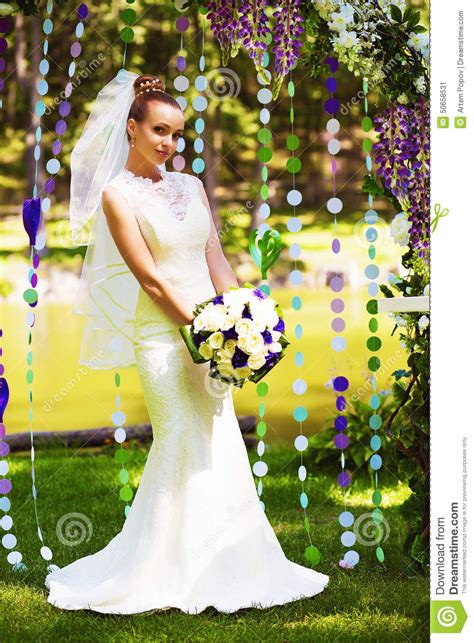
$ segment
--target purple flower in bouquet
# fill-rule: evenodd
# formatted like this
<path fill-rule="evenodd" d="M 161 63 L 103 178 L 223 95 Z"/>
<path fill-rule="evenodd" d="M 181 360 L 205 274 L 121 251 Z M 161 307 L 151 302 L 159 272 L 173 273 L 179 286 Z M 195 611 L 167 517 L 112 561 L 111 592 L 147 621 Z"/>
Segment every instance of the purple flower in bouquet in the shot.
<path fill-rule="evenodd" d="M 224 300 L 223 295 L 218 295 L 213 299 L 213 303 L 216 305 L 219 304 L 223 304 L 224 302 Z"/>
<path fill-rule="evenodd" d="M 278 332 L 284 332 L 285 326 L 284 322 L 282 318 L 279 318 L 279 320 L 277 324 L 272 329 Z"/>
<path fill-rule="evenodd" d="M 268 17 L 266 13 L 266 9 L 269 5 L 268 0 L 243 0 L 240 5 L 239 32 L 239 37 L 243 45 L 249 52 L 249 56 L 253 60 L 257 70 L 261 72 L 263 69 L 264 56 L 267 49 L 267 45 L 264 39 L 270 32 L 268 24 Z"/>
<path fill-rule="evenodd" d="M 410 245 L 427 264 L 429 261 L 430 207 L 429 182 L 430 170 L 429 105 L 422 96 L 413 108 L 400 104 L 393 104 L 380 115 L 374 118 L 375 129 L 379 134 L 379 141 L 372 147 L 377 174 L 385 185 L 399 201 L 407 213 L 411 226 L 409 231 Z"/>
<path fill-rule="evenodd" d="M 242 314 L 242 318 L 245 318 L 252 319 L 252 316 L 250 312 L 248 304 L 245 304 Z"/>
<path fill-rule="evenodd" d="M 249 356 L 237 346 L 236 345 L 235 351 L 231 359 L 232 365 L 235 369 L 236 368 L 242 367 L 247 365 L 248 358 Z"/>
<path fill-rule="evenodd" d="M 275 72 L 276 76 L 273 94 L 274 100 L 278 95 L 284 77 L 295 64 L 298 59 L 302 45 L 301 37 L 304 31 L 304 19 L 300 12 L 301 0 L 276 0 L 273 15 L 275 19 L 275 25 L 273 33 L 273 39 L 274 45 L 271 51 L 275 53 Z"/>
<path fill-rule="evenodd" d="M 266 344 L 270 343 L 269 344 L 273 343 L 273 340 L 271 332 L 268 330 L 264 330 L 262 333 L 262 335 L 264 339 L 264 343 Z"/>
<path fill-rule="evenodd" d="M 252 293 L 260 299 L 266 299 L 267 297 L 267 296 L 262 290 L 258 289 L 254 289 Z"/>

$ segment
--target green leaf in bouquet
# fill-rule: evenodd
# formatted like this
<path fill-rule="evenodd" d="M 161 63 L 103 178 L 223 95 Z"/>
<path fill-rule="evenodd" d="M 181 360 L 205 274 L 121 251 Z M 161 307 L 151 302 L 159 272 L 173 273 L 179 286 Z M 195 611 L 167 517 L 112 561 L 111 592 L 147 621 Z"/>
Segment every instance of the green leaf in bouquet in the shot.
<path fill-rule="evenodd" d="M 233 377 L 229 374 L 224 374 L 220 372 L 216 367 L 215 363 L 213 361 L 209 372 L 209 376 L 215 379 L 229 383 L 235 385 L 241 389 L 246 380 L 245 378 L 241 379 L 237 379 Z"/>
<path fill-rule="evenodd" d="M 190 353 L 192 358 L 195 363 L 203 363 L 210 360 L 203 357 L 199 352 L 194 342 L 191 329 L 191 325 L 184 325 L 179 328 L 179 331 Z"/>
<path fill-rule="evenodd" d="M 290 343 L 284 334 L 282 334 L 279 339 L 279 343 L 281 344 L 283 349 L 287 347 Z"/>

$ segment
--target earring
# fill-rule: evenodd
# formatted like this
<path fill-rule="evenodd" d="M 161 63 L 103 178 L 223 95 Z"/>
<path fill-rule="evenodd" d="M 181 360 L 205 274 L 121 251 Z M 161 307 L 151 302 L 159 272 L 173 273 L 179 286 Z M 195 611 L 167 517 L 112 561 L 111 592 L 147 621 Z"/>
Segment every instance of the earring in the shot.
<path fill-rule="evenodd" d="M 135 139 L 132 139 L 131 147 L 132 147 L 136 146 L 134 145 L 135 143 Z"/>

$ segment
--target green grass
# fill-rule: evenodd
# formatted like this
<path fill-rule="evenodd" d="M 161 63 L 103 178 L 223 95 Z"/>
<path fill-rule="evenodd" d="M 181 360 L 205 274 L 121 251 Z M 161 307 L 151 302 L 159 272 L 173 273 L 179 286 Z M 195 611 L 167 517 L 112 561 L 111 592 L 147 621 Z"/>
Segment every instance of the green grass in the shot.
<path fill-rule="evenodd" d="M 406 527 L 400 514 L 400 505 L 410 492 L 404 485 L 391 483 L 382 489 L 384 514 L 390 529 L 389 539 L 384 543 L 385 565 L 376 562 L 373 548 L 357 545 L 362 560 L 354 570 L 343 570 L 337 565 L 343 549 L 339 540 L 341 532 L 337 517 L 341 509 L 341 493 L 335 483 L 337 470 L 316 471 L 305 483 L 310 502 L 308 514 L 312 527 L 312 540 L 323 552 L 323 560 L 317 569 L 330 575 L 330 584 L 323 593 L 311 598 L 263 610 L 249 608 L 227 615 L 210 608 L 198 615 L 188 615 L 177 609 L 133 615 L 106 615 L 87 610 L 71 611 L 61 610 L 46 602 L 47 592 L 44 583 L 46 564 L 40 557 L 31 496 L 30 458 L 28 454 L 13 454 L 11 465 L 14 488 L 11 495 L 15 535 L 29 569 L 22 575 L 12 572 L 4 549 L 0 562 L 1 640 L 16 641 L 227 641 L 345 641 L 361 639 L 365 641 L 428 640 L 428 579 L 417 572 L 401 550 Z M 45 541 L 53 550 L 53 562 L 61 566 L 100 549 L 120 530 L 123 522 L 122 503 L 118 498 L 117 465 L 112 459 L 112 446 L 101 449 L 63 450 L 40 450 L 36 462 L 39 514 Z M 263 493 L 268 516 L 288 558 L 307 566 L 303 553 L 307 543 L 298 502 L 301 487 L 296 474 L 299 461 L 291 447 L 271 444 L 264 458 L 270 466 Z M 88 517 L 92 526 L 91 538 L 74 547 L 61 545 L 56 536 L 56 523 L 65 514 L 78 511 Z M 370 479 L 355 475 L 348 503 L 356 517 L 370 510 Z M 148 450 L 131 444 L 132 457 L 129 467 L 133 488 L 138 485 Z M 249 455 L 252 463 L 256 456 L 253 450 Z"/>

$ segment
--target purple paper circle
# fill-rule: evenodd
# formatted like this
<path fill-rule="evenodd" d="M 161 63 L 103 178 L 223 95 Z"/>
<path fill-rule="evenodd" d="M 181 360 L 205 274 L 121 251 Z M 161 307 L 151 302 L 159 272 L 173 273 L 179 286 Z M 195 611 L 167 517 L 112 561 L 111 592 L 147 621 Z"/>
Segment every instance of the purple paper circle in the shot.
<path fill-rule="evenodd" d="M 337 238 L 332 241 L 332 251 L 336 254 L 340 251 L 341 245 L 339 239 L 338 240 Z"/>
<path fill-rule="evenodd" d="M 77 13 L 80 19 L 82 20 L 86 18 L 88 14 L 88 9 L 87 5 L 83 3 L 78 8 Z"/>
<path fill-rule="evenodd" d="M 6 63 L 5 59 L 1 58 L 0 59 L 0 73 L 4 71 L 6 68 Z"/>
<path fill-rule="evenodd" d="M 346 430 L 348 425 L 348 421 L 346 417 L 342 415 L 340 415 L 335 418 L 334 424 L 334 428 L 338 431 L 342 431 Z"/>
<path fill-rule="evenodd" d="M 53 178 L 48 178 L 45 182 L 45 189 L 46 193 L 50 194 L 54 192 L 55 186 L 55 182 Z M 38 257 L 40 256 L 38 255 L 37 255 Z"/>
<path fill-rule="evenodd" d="M 328 56 L 325 61 L 325 62 L 329 67 L 331 71 L 331 72 L 335 72 L 339 68 L 339 64 L 338 60 L 334 57 L 330 56 Z"/>
<path fill-rule="evenodd" d="M 31 280 L 31 284 L 34 289 L 37 285 L 38 281 L 38 276 L 35 272 L 32 276 Z"/>
<path fill-rule="evenodd" d="M 339 317 L 334 319 L 333 318 L 331 325 L 333 331 L 336 332 L 342 332 L 345 328 L 345 323 L 343 319 Z"/>
<path fill-rule="evenodd" d="M 5 478 L 0 480 L 0 493 L 7 494 L 11 491 L 12 487 L 11 481 Z"/>
<path fill-rule="evenodd" d="M 82 48 L 80 43 L 76 41 L 71 45 L 70 52 L 72 57 L 75 58 L 79 56 Z"/>
<path fill-rule="evenodd" d="M 9 18 L 0 18 L 0 33 L 4 33 L 10 30 L 10 23 L 8 19 Z"/>
<path fill-rule="evenodd" d="M 4 365 L 2 364 L 0 364 L 0 375 L 1 377 L 4 373 Z"/>
<path fill-rule="evenodd" d="M 33 258 L 33 266 L 35 269 L 39 266 L 40 260 L 40 255 L 37 253 L 36 253 Z"/>
<path fill-rule="evenodd" d="M 331 310 L 335 313 L 339 314 L 340 313 L 344 310 L 345 306 L 344 302 L 341 298 L 336 298 L 332 300 L 331 305 Z"/>
<path fill-rule="evenodd" d="M 330 287 L 334 292 L 338 292 L 343 289 L 344 281 L 342 277 L 336 276 L 337 277 L 333 277 L 330 281 Z"/>
<path fill-rule="evenodd" d="M 6 442 L 0 441 L 0 457 L 4 457 L 7 456 L 10 451 L 10 448 L 8 443 Z"/>
<path fill-rule="evenodd" d="M 184 32 L 188 29 L 190 24 L 188 19 L 184 16 L 182 16 L 176 20 L 176 27 L 179 32 Z"/>
<path fill-rule="evenodd" d="M 327 90 L 331 93 L 334 93 L 336 90 L 337 86 L 337 82 L 335 78 L 331 77 L 329 77 L 326 81 L 326 86 Z"/>
<path fill-rule="evenodd" d="M 3 53 L 8 48 L 8 44 L 6 39 L 2 37 L 1 39 L 0 37 L 0 53 Z"/>
<path fill-rule="evenodd" d="M 183 71 L 186 69 L 186 58 L 182 56 L 178 56 L 176 62 L 176 66 L 178 70 L 182 72 Z"/>
<path fill-rule="evenodd" d="M 340 449 L 344 449 L 348 447 L 349 443 L 349 439 L 347 435 L 343 433 L 340 433 L 334 436 L 334 444 L 336 448 Z"/>
<path fill-rule="evenodd" d="M 55 140 L 52 147 L 52 151 L 54 155 L 58 155 L 61 151 L 62 147 L 62 144 L 60 140 Z"/>
<path fill-rule="evenodd" d="M 55 131 L 58 135 L 59 136 L 63 135 L 66 132 L 67 128 L 67 124 L 65 120 L 62 119 L 57 122 L 55 127 Z"/>
<path fill-rule="evenodd" d="M 339 109 L 340 105 L 340 101 L 335 98 L 331 98 L 324 102 L 324 108 L 326 112 L 332 115 L 335 115 Z"/>
<path fill-rule="evenodd" d="M 340 395 L 336 398 L 336 409 L 341 412 L 342 412 L 345 410 L 346 406 L 346 400 L 344 396 Z"/>
<path fill-rule="evenodd" d="M 59 108 L 59 112 L 62 117 L 66 117 L 69 115 L 71 107 L 70 103 L 67 101 L 62 101 L 60 104 Z"/>
<path fill-rule="evenodd" d="M 181 172 L 184 168 L 186 164 L 185 161 L 184 157 L 180 155 L 176 155 L 173 159 L 172 163 L 173 167 L 176 171 Z"/>
<path fill-rule="evenodd" d="M 333 386 L 334 390 L 340 392 L 347 390 L 349 383 L 347 378 L 343 376 L 339 376 L 334 379 Z"/>
<path fill-rule="evenodd" d="M 347 488 L 350 484 L 350 477 L 349 473 L 345 472 L 341 472 L 338 476 L 337 481 L 340 487 Z"/>

